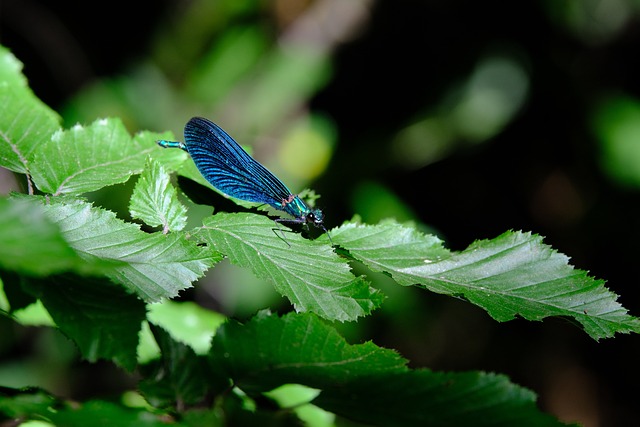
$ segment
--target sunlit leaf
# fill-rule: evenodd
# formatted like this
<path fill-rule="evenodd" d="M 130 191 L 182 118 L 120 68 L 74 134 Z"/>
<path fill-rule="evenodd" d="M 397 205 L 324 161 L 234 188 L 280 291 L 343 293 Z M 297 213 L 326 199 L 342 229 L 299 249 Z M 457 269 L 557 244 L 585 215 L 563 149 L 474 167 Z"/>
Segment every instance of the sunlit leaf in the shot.
<path fill-rule="evenodd" d="M 28 84 L 26 79 L 22 72 L 23 64 L 4 46 L 0 45 L 0 82 L 5 83 L 10 86 L 21 87 L 26 88 Z"/>
<path fill-rule="evenodd" d="M 369 313 L 381 304 L 383 297 L 381 293 L 373 288 L 362 278 L 357 278 L 352 274 L 346 261 L 338 256 L 327 243 L 305 240 L 297 233 L 286 233 L 281 238 L 272 231 L 277 225 L 265 216 L 245 213 L 241 214 L 220 214 L 205 219 L 204 226 L 197 236 L 213 246 L 218 251 L 228 256 L 232 263 L 251 269 L 256 276 L 271 281 L 278 292 L 287 297 L 298 311 L 312 311 L 331 320 L 353 320 Z"/>
<path fill-rule="evenodd" d="M 586 272 L 575 269 L 568 264 L 568 258 L 543 243 L 540 236 L 519 232 L 508 232 L 494 239 L 477 241 L 460 253 L 450 253 L 442 248 L 436 239 L 395 223 L 388 222 L 373 226 L 349 223 L 331 232 L 334 241 L 347 249 L 350 254 L 374 270 L 387 272 L 400 284 L 422 286 L 434 292 L 462 297 L 483 308 L 498 321 L 512 320 L 517 316 L 532 320 L 539 320 L 551 316 L 569 316 L 581 323 L 587 333 L 595 339 L 610 337 L 617 333 L 640 332 L 640 320 L 631 316 L 616 300 L 617 296 L 606 288 L 603 281 L 591 278 Z"/>
<path fill-rule="evenodd" d="M 58 226 L 47 218 L 42 205 L 18 199 L 8 200 L 0 197 L 0 268 L 32 275 L 43 275 L 65 271 L 73 271 L 85 273 L 102 271 L 97 263 L 92 265 L 81 259 L 65 240 Z"/>
<path fill-rule="evenodd" d="M 140 219 L 150 226 L 162 226 L 164 232 L 182 230 L 185 226 L 187 221 L 186 208 L 178 201 L 176 189 L 171 185 L 169 176 L 158 162 L 148 161 L 144 171 L 139 177 L 130 200 L 129 209 L 133 218 Z"/>
<path fill-rule="evenodd" d="M 21 74 L 22 64 L 5 48 L 0 45 L 0 109 L 0 166 L 19 173 L 28 173 L 34 150 L 51 136 L 59 127 L 60 118 L 56 113 L 39 100 L 27 86 L 26 78 Z"/>
<path fill-rule="evenodd" d="M 16 321 L 18 323 L 25 326 L 46 326 L 55 327 L 56 324 L 40 300 L 36 300 L 36 302 L 24 308 L 19 309 L 13 313 L 13 317 Z M 27 278 L 25 282 L 30 281 Z"/>
<path fill-rule="evenodd" d="M 197 354 L 204 354 L 209 350 L 211 343 L 211 339 L 219 325 L 223 323 L 226 317 L 221 314 L 203 308 L 195 303 L 189 301 L 183 302 L 178 302 L 167 300 L 161 303 L 149 304 L 147 317 L 149 321 L 165 329 L 176 340 L 191 346 Z"/>
<path fill-rule="evenodd" d="M 143 144 L 136 138 L 132 139 L 119 119 L 101 119 L 86 127 L 77 125 L 68 130 L 56 132 L 47 142 L 39 146 L 34 158 L 33 179 L 40 190 L 54 195 L 67 194 L 78 194 L 97 190 L 103 187 L 127 181 L 132 174 L 139 173 L 143 168 L 146 158 L 156 148 L 151 144 Z"/>
<path fill-rule="evenodd" d="M 53 133 L 59 129 L 59 117 L 31 93 L 30 90 L 9 85 L 5 82 L 0 82 L 0 128 L 0 166 L 19 173 L 29 173 L 33 159 L 34 151 L 41 145 L 47 142 Z"/>
<path fill-rule="evenodd" d="M 221 259 L 220 255 L 204 247 L 199 247 L 179 233 L 170 233 L 166 235 L 159 233 L 148 234 L 141 231 L 137 225 L 125 222 L 117 218 L 113 212 L 97 208 L 86 202 L 59 202 L 55 200 L 45 207 L 46 215 L 60 227 L 64 238 L 80 256 L 88 260 L 98 259 L 115 261 L 116 265 L 106 274 L 113 280 L 123 285 L 147 302 L 157 301 L 162 298 L 170 298 L 176 296 L 179 291 L 192 286 L 192 282 L 203 275 L 208 268 Z"/>

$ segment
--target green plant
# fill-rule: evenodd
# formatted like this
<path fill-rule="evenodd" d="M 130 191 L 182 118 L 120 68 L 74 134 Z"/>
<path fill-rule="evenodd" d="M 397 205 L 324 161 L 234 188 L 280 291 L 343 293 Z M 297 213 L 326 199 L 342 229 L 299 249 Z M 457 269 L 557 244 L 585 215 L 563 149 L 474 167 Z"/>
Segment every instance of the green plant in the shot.
<path fill-rule="evenodd" d="M 72 340 L 86 361 L 107 360 L 126 370 L 139 372 L 138 390 L 144 401 L 109 401 L 90 398 L 77 404 L 39 388 L 19 389 L 4 387 L 0 396 L 0 413 L 7 418 L 48 421 L 57 425 L 128 425 L 241 425 L 249 423 L 332 425 L 336 416 L 371 425 L 561 425 L 559 421 L 535 408 L 535 394 L 510 382 L 507 376 L 481 372 L 441 372 L 407 368 L 407 360 L 370 342 L 349 345 L 331 322 L 354 322 L 380 307 L 385 297 L 361 275 L 355 276 L 351 267 L 356 261 L 372 272 L 384 272 L 400 286 L 412 286 L 460 298 L 480 307 L 499 322 L 516 318 L 539 320 L 553 315 L 572 318 L 595 340 L 640 330 L 640 321 L 628 314 L 602 282 L 569 265 L 566 257 L 544 244 L 538 235 L 511 231 L 493 239 L 477 241 L 460 253 L 447 250 L 439 239 L 388 219 L 372 226 L 353 220 L 329 231 L 337 248 L 330 247 L 326 234 L 313 241 L 289 232 L 287 245 L 272 232 L 273 221 L 256 213 L 220 213 L 204 217 L 197 227 L 189 227 L 187 203 L 169 179 L 173 172 L 207 185 L 184 152 L 157 148 L 155 140 L 174 136 L 144 132 L 131 137 L 119 119 L 99 120 L 88 126 L 62 129 L 58 116 L 34 96 L 20 72 L 20 63 L 4 48 L 0 52 L 0 166 L 24 177 L 25 192 L 0 198 L 0 277 L 4 293 L 3 312 L 12 322 L 50 324 Z M 189 304 L 170 301 L 224 258 L 271 282 L 277 291 L 291 302 L 296 312 L 276 316 L 265 309 L 243 324 Z M 91 192 L 131 180 L 136 180 L 129 201 L 129 219 L 87 200 Z M 188 326 L 178 323 L 188 317 L 197 321 Z"/>

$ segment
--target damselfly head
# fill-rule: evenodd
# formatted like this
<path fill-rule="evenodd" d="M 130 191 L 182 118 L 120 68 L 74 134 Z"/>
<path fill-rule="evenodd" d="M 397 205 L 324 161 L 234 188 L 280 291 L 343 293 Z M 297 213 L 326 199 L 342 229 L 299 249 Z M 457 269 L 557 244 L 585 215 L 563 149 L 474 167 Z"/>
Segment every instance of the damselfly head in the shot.
<path fill-rule="evenodd" d="M 323 223 L 324 219 L 324 215 L 322 211 L 319 209 L 312 209 L 305 217 L 305 219 L 306 223 L 310 223 L 317 227 L 324 228 Z"/>
<path fill-rule="evenodd" d="M 310 223 L 319 228 L 323 230 L 327 235 L 332 246 L 334 246 L 330 235 L 323 223 L 324 219 L 324 213 L 319 209 L 312 209 L 304 218 L 306 223 L 308 224 Z"/>

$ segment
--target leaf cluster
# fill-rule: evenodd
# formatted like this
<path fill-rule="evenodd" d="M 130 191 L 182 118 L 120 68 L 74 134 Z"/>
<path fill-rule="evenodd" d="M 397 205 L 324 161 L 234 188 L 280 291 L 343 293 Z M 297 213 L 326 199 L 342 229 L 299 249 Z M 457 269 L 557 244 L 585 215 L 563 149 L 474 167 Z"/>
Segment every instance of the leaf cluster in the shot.
<path fill-rule="evenodd" d="M 357 261 L 370 270 L 387 274 L 400 286 L 412 286 L 463 299 L 480 307 L 499 322 L 519 317 L 532 321 L 558 315 L 575 319 L 594 340 L 640 330 L 640 321 L 629 315 L 603 283 L 568 264 L 568 258 L 543 243 L 539 235 L 510 231 L 493 239 L 477 241 L 461 252 L 448 251 L 439 239 L 390 220 L 369 226 L 352 220 L 330 231 L 335 248 L 324 235 L 312 241 L 290 232 L 286 243 L 273 232 L 273 221 L 256 213 L 216 213 L 194 228 L 188 228 L 188 211 L 170 177 L 173 172 L 205 184 L 185 152 L 159 149 L 154 141 L 172 136 L 143 132 L 131 137 L 119 119 L 103 119 L 86 126 L 61 127 L 59 117 L 33 95 L 20 72 L 20 63 L 2 47 L 0 52 L 0 166 L 24 178 L 26 193 L 0 198 L 0 277 L 6 300 L 3 313 L 20 323 L 19 311 L 39 302 L 46 310 L 57 328 L 75 343 L 82 357 L 88 361 L 109 360 L 127 370 L 140 372 L 139 392 L 150 406 L 129 406 L 94 399 L 75 406 L 40 389 L 2 389 L 0 412 L 11 418 L 47 420 L 58 425 L 74 425 L 90 419 L 117 420 L 118 425 L 164 425 L 167 421 L 179 425 L 236 425 L 251 419 L 289 425 L 311 416 L 316 420 L 339 416 L 370 425 L 559 425 L 557 421 L 535 409 L 535 394 L 509 382 L 505 376 L 480 372 L 448 373 L 409 369 L 405 359 L 372 343 L 349 345 L 337 332 L 331 321 L 353 321 L 373 313 L 386 297 L 362 275 L 356 276 L 350 265 Z M 224 257 L 268 282 L 291 303 L 296 311 L 280 317 L 263 311 L 244 324 L 207 317 L 203 310 L 190 307 L 184 312 L 165 314 L 157 303 L 171 299 L 189 287 Z M 129 220 L 88 200 L 88 193 L 135 179 L 129 202 Z M 170 328 L 171 322 L 188 316 L 203 322 L 208 341 L 202 347 Z M 152 336 L 158 351 L 143 359 L 138 347 L 145 332 L 148 340 Z"/>

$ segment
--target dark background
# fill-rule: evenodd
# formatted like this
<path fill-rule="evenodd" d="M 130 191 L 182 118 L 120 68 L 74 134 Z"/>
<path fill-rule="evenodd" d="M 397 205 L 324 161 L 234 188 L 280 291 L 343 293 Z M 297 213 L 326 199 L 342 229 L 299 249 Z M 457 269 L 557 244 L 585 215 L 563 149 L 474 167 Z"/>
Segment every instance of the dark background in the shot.
<path fill-rule="evenodd" d="M 334 51 L 334 75 L 328 85 L 311 100 L 310 108 L 330 115 L 338 128 L 339 140 L 329 170 L 312 186 L 321 194 L 330 227 L 353 215 L 350 199 L 358 184 L 372 179 L 385 185 L 415 211 L 418 220 L 436 229 L 450 249 L 461 250 L 477 239 L 492 238 L 510 229 L 536 232 L 545 237 L 545 242 L 570 257 L 573 265 L 607 281 L 607 286 L 620 297 L 619 302 L 636 316 L 640 311 L 637 288 L 637 243 L 640 232 L 640 199 L 638 189 L 623 185 L 606 175 L 599 162 L 600 149 L 590 123 L 593 111 L 605 94 L 616 91 L 637 99 L 640 95 L 638 48 L 640 41 L 639 11 L 612 36 L 599 39 L 583 39 L 560 20 L 548 2 L 481 2 L 461 1 L 381 1 L 374 3 L 365 28 Z M 479 369 L 504 373 L 515 382 L 537 392 L 542 407 L 567 421 L 578 420 L 588 426 L 628 425 L 640 418 L 637 389 L 639 344 L 637 336 L 621 336 L 596 343 L 568 320 L 552 319 L 534 323 L 519 320 L 497 325 L 482 311 L 466 303 L 415 290 L 406 291 L 424 303 L 424 312 L 394 320 L 370 319 L 365 338 L 400 351 L 416 367 L 449 370 Z M 99 78 L 126 73 L 128 65 L 147 55 L 151 40 L 188 2 L 157 1 L 153 2 L 112 1 L 108 3 L 5 0 L 0 1 L 0 39 L 25 65 L 24 71 L 35 94 L 57 111 L 81 88 Z M 513 44 L 526 53 L 530 83 L 528 99 L 520 112 L 498 135 L 481 144 L 463 146 L 437 162 L 412 171 L 389 161 L 384 155 L 389 140 L 430 104 L 436 104 L 450 85 L 471 72 L 480 52 L 497 43 Z M 428 326 L 435 321 L 439 329 Z"/>

